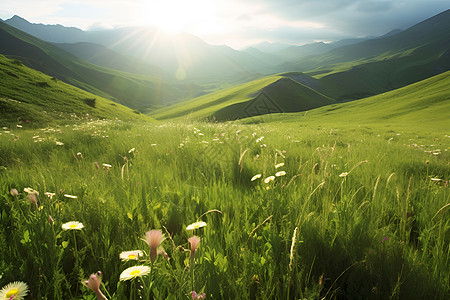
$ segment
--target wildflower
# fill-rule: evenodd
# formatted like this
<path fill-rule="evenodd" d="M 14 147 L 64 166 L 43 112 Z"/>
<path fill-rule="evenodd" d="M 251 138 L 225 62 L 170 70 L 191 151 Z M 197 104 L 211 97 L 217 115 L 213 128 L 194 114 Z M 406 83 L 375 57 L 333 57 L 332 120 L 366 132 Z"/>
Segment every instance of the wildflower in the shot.
<path fill-rule="evenodd" d="M 280 167 L 284 166 L 284 163 L 278 163 L 280 164 L 276 164 L 275 167 L 276 169 Z"/>
<path fill-rule="evenodd" d="M 134 250 L 132 251 L 127 251 L 121 252 L 119 256 L 122 261 L 134 260 L 138 260 L 138 258 L 143 256 L 143 252 L 140 250 Z"/>
<path fill-rule="evenodd" d="M 15 197 L 16 196 L 18 196 L 18 192 L 16 188 L 15 190 L 14 188 L 10 190 L 11 195 Z"/>
<path fill-rule="evenodd" d="M 82 159 L 82 154 L 83 153 L 79 152 L 76 154 L 78 158 Z"/>
<path fill-rule="evenodd" d="M 77 199 L 77 196 L 72 195 L 68 194 L 64 194 L 64 197 L 73 199 Z"/>
<path fill-rule="evenodd" d="M 349 173 L 348 172 L 344 172 L 340 174 L 339 177 L 346 177 Z"/>
<path fill-rule="evenodd" d="M 280 171 L 276 173 L 275 176 L 279 177 L 282 176 L 286 175 L 286 172 L 284 171 Z"/>
<path fill-rule="evenodd" d="M 200 238 L 197 236 L 193 236 L 188 239 L 188 242 L 189 240 L 191 250 L 190 255 L 191 260 L 195 259 L 194 258 L 195 253 L 200 241 Z"/>
<path fill-rule="evenodd" d="M 49 215 L 48 216 L 48 220 L 50 224 L 53 224 L 54 222 L 53 218 Z"/>
<path fill-rule="evenodd" d="M 439 182 L 444 180 L 443 179 L 437 178 L 430 178 L 431 181 Z"/>
<path fill-rule="evenodd" d="M 0 299 L 10 299 L 19 300 L 24 299 L 24 298 L 28 293 L 29 289 L 27 284 L 23 282 L 17 281 L 8 284 L 1 289 L 0 292 Z"/>
<path fill-rule="evenodd" d="M 47 192 L 45 192 L 44 195 L 46 195 L 48 198 L 52 199 L 53 197 L 54 195 L 55 197 L 55 193 Z"/>
<path fill-rule="evenodd" d="M 112 167 L 112 165 L 104 163 L 103 165 L 102 163 L 102 166 L 108 169 Z"/>
<path fill-rule="evenodd" d="M 131 153 L 135 151 L 135 148 L 131 148 L 128 152 L 129 153 Z"/>
<path fill-rule="evenodd" d="M 274 180 L 275 178 L 275 176 L 271 176 L 267 177 L 264 181 L 266 183 L 268 183 Z"/>
<path fill-rule="evenodd" d="M 62 224 L 62 229 L 66 231 L 69 230 L 80 230 L 84 228 L 84 225 L 81 223 L 77 221 L 72 221 Z"/>
<path fill-rule="evenodd" d="M 29 194 L 28 197 L 29 200 L 31 204 L 33 204 L 36 208 L 37 206 L 37 199 L 35 194 Z"/>
<path fill-rule="evenodd" d="M 186 230 L 193 230 L 198 229 L 202 227 L 205 227 L 207 225 L 206 222 L 200 221 L 198 222 L 196 222 L 191 224 L 186 227 Z"/>
<path fill-rule="evenodd" d="M 387 241 L 389 238 L 390 237 L 385 237 L 384 239 L 383 237 L 382 243 L 386 243 L 384 242 Z"/>
<path fill-rule="evenodd" d="M 97 300 L 107 300 L 107 299 L 102 293 L 100 290 L 100 287 L 102 279 L 102 273 L 99 271 L 96 273 L 91 274 L 89 278 L 86 280 L 82 282 L 85 286 L 92 290 L 96 295 Z"/>
<path fill-rule="evenodd" d="M 56 141 L 56 145 L 60 146 L 65 145 L 63 144 L 65 143 L 61 142 Z"/>
<path fill-rule="evenodd" d="M 151 230 L 147 232 L 146 231 L 146 236 L 145 240 L 148 245 L 150 248 L 150 257 L 152 264 L 156 260 L 158 253 L 158 248 L 163 241 L 164 240 L 164 236 L 161 230 Z"/>
<path fill-rule="evenodd" d="M 24 126 L 17 124 L 16 127 L 18 128 L 22 128 Z"/>
<path fill-rule="evenodd" d="M 257 179 L 261 178 L 262 175 L 261 174 L 258 174 L 254 175 L 251 179 L 251 181 L 255 181 Z"/>
<path fill-rule="evenodd" d="M 264 138 L 264 136 L 261 137 L 256 140 L 256 144 L 257 143 L 261 142 Z"/>
<path fill-rule="evenodd" d="M 124 281 L 133 279 L 137 277 L 141 277 L 149 274 L 150 272 L 150 267 L 142 265 L 137 265 L 139 266 L 136 266 L 128 268 L 125 270 L 120 274 L 120 281 Z"/>
<path fill-rule="evenodd" d="M 33 194 L 40 195 L 38 194 L 40 193 L 35 190 L 29 187 L 28 188 L 24 188 L 24 192 L 28 193 L 29 194 Z"/>
<path fill-rule="evenodd" d="M 99 169 L 99 166 L 97 162 L 94 162 L 95 167 L 98 169 Z"/>
<path fill-rule="evenodd" d="M 193 300 L 195 300 L 206 299 L 206 295 L 205 293 L 201 294 L 197 294 L 197 292 L 196 291 L 192 291 L 192 296 Z"/>

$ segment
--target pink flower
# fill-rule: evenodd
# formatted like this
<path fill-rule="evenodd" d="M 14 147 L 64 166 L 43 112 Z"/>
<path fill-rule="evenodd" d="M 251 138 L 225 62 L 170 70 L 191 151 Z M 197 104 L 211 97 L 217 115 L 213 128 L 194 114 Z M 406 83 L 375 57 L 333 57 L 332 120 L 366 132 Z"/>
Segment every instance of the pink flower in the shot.
<path fill-rule="evenodd" d="M 206 294 L 205 293 L 201 294 L 197 294 L 197 292 L 196 291 L 192 291 L 192 296 L 193 300 L 197 300 L 204 299 L 206 298 Z"/>
<path fill-rule="evenodd" d="M 90 275 L 90 276 L 87 280 L 83 281 L 83 284 L 90 289 L 96 294 L 97 300 L 106 300 L 108 299 L 104 296 L 100 290 L 100 288 L 102 277 L 101 278 L 102 275 L 100 271 L 98 271 L 98 272 L 94 274 L 94 273 Z"/>
<path fill-rule="evenodd" d="M 53 218 L 49 215 L 48 216 L 48 220 L 50 224 L 53 224 L 54 222 Z"/>
<path fill-rule="evenodd" d="M 164 239 L 164 236 L 161 230 L 151 230 L 147 232 L 146 231 L 146 236 L 145 240 L 148 245 L 150 248 L 150 257 L 152 264 L 156 260 L 158 253 L 158 248 Z"/>
<path fill-rule="evenodd" d="M 191 260 L 195 259 L 194 258 L 195 253 L 200 241 L 200 238 L 197 236 L 193 236 L 188 239 L 188 240 L 190 244 L 191 250 Z"/>
<path fill-rule="evenodd" d="M 29 194 L 28 196 L 30 203 L 32 203 L 36 208 L 37 206 L 37 199 L 35 194 Z"/>
<path fill-rule="evenodd" d="M 16 196 L 18 196 L 18 192 L 16 188 L 15 190 L 14 188 L 10 190 L 11 195 L 15 197 Z"/>

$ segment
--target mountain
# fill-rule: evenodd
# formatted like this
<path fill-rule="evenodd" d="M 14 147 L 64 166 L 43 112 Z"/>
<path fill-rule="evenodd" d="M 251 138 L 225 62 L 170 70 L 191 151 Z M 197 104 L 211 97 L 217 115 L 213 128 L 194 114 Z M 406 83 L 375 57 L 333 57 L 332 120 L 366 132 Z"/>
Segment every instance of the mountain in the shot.
<path fill-rule="evenodd" d="M 10 58 L 18 59 L 28 66 L 63 81 L 103 97 L 110 98 L 117 102 L 132 108 L 144 111 L 157 105 L 161 105 L 173 99 L 181 98 L 185 95 L 189 96 L 189 91 L 179 89 L 154 76 L 133 74 L 101 67 L 82 60 L 66 52 L 55 46 L 23 32 L 2 22 L 0 26 L 0 53 Z"/>
<path fill-rule="evenodd" d="M 302 111 L 334 103 L 335 101 L 290 78 L 282 76 L 267 76 L 235 87 L 219 91 L 164 108 L 158 109 L 150 114 L 156 119 L 161 119 L 178 118 L 188 116 L 194 119 L 206 119 L 220 121 L 232 120 L 250 117 L 257 115 L 285 112 Z"/>
<path fill-rule="evenodd" d="M 46 41 L 57 43 L 96 43 L 127 56 L 132 56 L 149 64 L 157 66 L 177 79 L 191 81 L 205 80 L 210 81 L 215 77 L 219 81 L 238 73 L 254 73 L 265 72 L 271 67 L 264 62 L 246 53 L 235 50 L 226 46 L 209 45 L 197 37 L 187 33 L 182 33 L 175 35 L 168 35 L 156 29 L 144 27 L 126 27 L 107 30 L 87 31 L 55 25 L 32 24 L 19 16 L 15 16 L 4 22 Z M 75 55 L 81 58 L 82 54 L 77 51 L 71 51 Z"/>
<path fill-rule="evenodd" d="M 78 43 L 54 43 L 54 45 L 75 56 L 84 60 L 103 67 L 131 73 L 149 75 L 161 78 L 165 76 L 166 78 L 168 77 L 163 70 L 155 66 L 150 65 L 138 59 L 123 55 L 99 44 L 84 42 Z"/>
<path fill-rule="evenodd" d="M 401 32 L 396 31 L 379 38 L 371 39 L 357 44 L 340 47 L 323 54 L 304 58 L 296 63 L 285 64 L 285 70 L 302 72 L 317 79 L 320 84 L 317 91 L 339 101 L 346 101 L 358 99 L 396 89 L 450 70 L 450 10 L 448 10 Z"/>
<path fill-rule="evenodd" d="M 254 48 L 260 51 L 268 53 L 279 51 L 286 48 L 290 47 L 292 45 L 281 43 L 274 43 L 266 41 L 265 41 L 258 44 L 254 45 L 248 48 Z"/>
<path fill-rule="evenodd" d="M 301 122 L 307 124 L 323 126 L 326 124 L 352 124 L 356 126 L 363 124 L 370 126 L 374 125 L 391 126 L 395 124 L 397 128 L 407 127 L 411 124 L 415 124 L 420 123 L 423 128 L 435 130 L 439 129 L 444 130 L 450 126 L 450 96 L 448 88 L 450 85 L 450 70 L 443 73 L 398 89 L 378 95 L 346 103 L 333 104 L 308 111 L 308 114 L 302 113 L 282 114 L 250 118 L 243 121 L 248 123 L 257 122 Z"/>
<path fill-rule="evenodd" d="M 104 119 L 138 120 L 153 121 L 150 117 L 146 116 L 114 102 L 87 92 L 25 66 L 19 60 L 9 59 L 4 56 L 0 55 L 0 95 L 0 112 L 1 118 L 0 125 L 5 126 L 9 124 L 20 124 L 32 126 L 41 126 L 60 121 L 76 120 L 83 119 L 87 120 Z"/>

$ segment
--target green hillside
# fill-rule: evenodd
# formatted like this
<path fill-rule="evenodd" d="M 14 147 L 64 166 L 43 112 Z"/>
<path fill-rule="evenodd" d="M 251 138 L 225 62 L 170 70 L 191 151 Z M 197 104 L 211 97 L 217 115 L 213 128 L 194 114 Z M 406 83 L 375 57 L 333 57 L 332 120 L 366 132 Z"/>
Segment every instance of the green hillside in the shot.
<path fill-rule="evenodd" d="M 98 95 L 108 98 L 132 108 L 144 111 L 156 105 L 160 105 L 167 101 L 177 98 L 184 94 L 178 89 L 165 83 L 159 78 L 147 75 L 138 75 L 101 67 L 84 61 L 64 51 L 53 45 L 36 38 L 0 21 L 0 53 L 7 57 L 21 60 L 25 65 L 66 82 Z"/>
<path fill-rule="evenodd" d="M 245 122 L 297 122 L 298 124 L 337 125 L 343 126 L 350 125 L 375 125 L 390 126 L 395 124 L 397 128 L 412 126 L 416 128 L 419 123 L 422 128 L 433 130 L 439 130 L 446 131 L 450 126 L 450 93 L 448 88 L 450 85 L 450 71 L 393 91 L 363 99 L 350 102 L 330 105 L 312 110 L 305 113 L 279 114 L 267 116 L 257 117 L 245 120 Z"/>
<path fill-rule="evenodd" d="M 294 71 L 301 71 L 317 79 L 319 83 L 316 87 L 309 86 L 326 95 L 339 101 L 346 101 L 364 98 L 402 87 L 450 70 L 450 10 L 448 10 L 399 33 L 369 40 L 353 45 L 344 46 L 332 50 L 324 54 L 311 56 L 295 63 L 285 66 L 285 70 Z"/>
<path fill-rule="evenodd" d="M 28 124 L 34 126 L 40 126 L 60 120 L 65 122 L 69 120 L 76 120 L 81 119 L 88 120 L 102 118 L 113 119 L 118 118 L 122 120 L 136 120 L 153 121 L 150 117 L 146 116 L 114 102 L 82 90 L 42 73 L 24 66 L 20 61 L 9 59 L 0 55 L 0 97 L 0 125 L 4 126 L 11 123 L 22 124 Z"/>
<path fill-rule="evenodd" d="M 335 101 L 289 78 L 280 76 L 269 76 L 234 87 L 192 99 L 182 103 L 157 110 L 150 115 L 157 119 L 162 119 L 177 118 L 189 115 L 192 119 L 206 119 L 220 121 L 232 120 L 270 113 L 302 111 L 334 103 Z"/>

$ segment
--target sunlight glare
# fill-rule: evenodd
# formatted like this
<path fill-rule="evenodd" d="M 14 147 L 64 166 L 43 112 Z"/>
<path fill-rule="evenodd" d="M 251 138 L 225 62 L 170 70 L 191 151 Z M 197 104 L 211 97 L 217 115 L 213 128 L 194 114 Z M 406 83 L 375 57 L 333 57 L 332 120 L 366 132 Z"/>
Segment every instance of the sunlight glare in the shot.
<path fill-rule="evenodd" d="M 207 19 L 210 20 L 210 17 L 214 12 L 212 1 L 202 0 L 194 0 L 188 1 L 182 0 L 148 1 L 142 0 L 140 8 L 141 22 L 146 25 L 154 26 L 168 34 L 176 34 L 189 29 L 189 27 L 193 27 L 203 20 Z"/>

